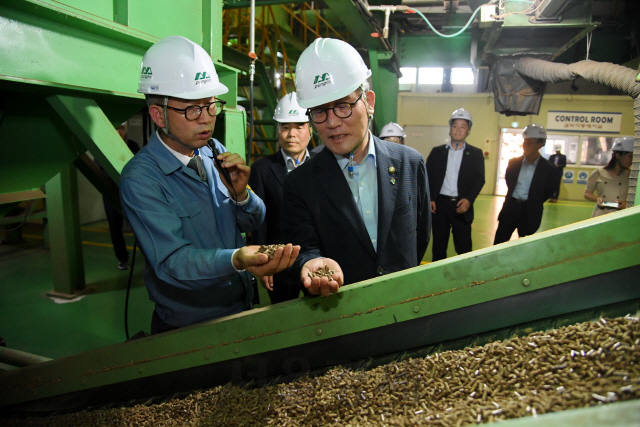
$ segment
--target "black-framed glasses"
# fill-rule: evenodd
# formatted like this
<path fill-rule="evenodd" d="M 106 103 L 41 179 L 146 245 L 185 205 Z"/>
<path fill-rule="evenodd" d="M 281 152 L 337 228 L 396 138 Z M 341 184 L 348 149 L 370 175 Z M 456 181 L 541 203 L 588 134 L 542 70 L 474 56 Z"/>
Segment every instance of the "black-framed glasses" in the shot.
<path fill-rule="evenodd" d="M 318 124 L 322 123 L 326 121 L 328 117 L 328 111 L 333 110 L 334 114 L 339 118 L 347 118 L 351 116 L 353 112 L 353 107 L 361 98 L 364 93 L 363 91 L 353 103 L 345 102 L 339 103 L 331 107 L 325 109 L 321 108 L 307 109 L 306 114 L 310 119 L 313 123 Z"/>
<path fill-rule="evenodd" d="M 171 109 L 177 112 L 183 113 L 186 119 L 190 121 L 194 121 L 198 119 L 201 115 L 203 110 L 206 110 L 211 117 L 213 117 L 223 112 L 224 106 L 227 102 L 222 100 L 217 100 L 209 104 L 201 106 L 197 105 L 193 105 L 188 107 L 184 109 L 180 109 L 173 107 L 167 105 L 167 108 Z"/>

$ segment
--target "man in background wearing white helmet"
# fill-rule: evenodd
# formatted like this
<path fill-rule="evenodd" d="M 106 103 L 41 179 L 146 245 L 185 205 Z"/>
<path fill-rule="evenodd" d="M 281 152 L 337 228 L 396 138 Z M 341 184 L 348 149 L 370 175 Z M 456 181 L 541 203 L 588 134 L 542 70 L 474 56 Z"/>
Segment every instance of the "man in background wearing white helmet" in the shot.
<path fill-rule="evenodd" d="M 430 217 L 428 184 L 424 159 L 417 151 L 409 147 L 381 140 L 371 134 L 369 128 L 374 111 L 375 95 L 369 88 L 367 80 L 371 74 L 360 55 L 352 46 L 340 40 L 319 38 L 307 47 L 298 60 L 295 75 L 299 105 L 307 110 L 312 125 L 326 148 L 301 167 L 291 172 L 285 180 L 283 212 L 290 216 L 285 229 L 291 241 L 301 245 L 300 254 L 291 270 L 311 294 L 331 295 L 342 286 L 419 265 L 428 245 L 430 230 Z M 333 275 L 308 276 L 325 268 L 335 271 Z"/>
<path fill-rule="evenodd" d="M 427 168 L 430 187 L 433 237 L 432 248 L 432 262 L 447 258 L 447 249 L 451 230 L 453 235 L 454 247 L 458 254 L 466 253 L 472 251 L 471 225 L 474 218 L 473 203 L 480 192 L 485 182 L 484 156 L 481 150 L 468 144 L 466 140 L 472 126 L 472 116 L 463 107 L 454 111 L 449 121 L 451 143 L 434 147 L 427 158 Z"/>
<path fill-rule="evenodd" d="M 499 224 L 494 239 L 494 244 L 509 241 L 514 230 L 517 229 L 519 237 L 535 234 L 541 223 L 544 202 L 551 197 L 555 189 L 556 169 L 549 162 L 540 155 L 539 151 L 546 143 L 546 130 L 540 124 L 531 124 L 524 128 L 523 156 L 510 159 L 505 174 L 505 178 L 508 189 L 503 206 L 498 217 Z"/>
<path fill-rule="evenodd" d="M 380 134 L 380 139 L 404 145 L 404 139 L 407 137 L 402 127 L 396 123 L 391 122 L 382 127 Z"/>
<path fill-rule="evenodd" d="M 257 160 L 251 166 L 251 172 L 249 183 L 253 191 L 264 201 L 266 208 L 266 219 L 259 228 L 251 233 L 252 243 L 257 244 L 276 243 L 286 241 L 283 231 L 284 223 L 290 219 L 290 215 L 281 211 L 283 200 L 283 184 L 287 174 L 304 163 L 312 156 L 307 149 L 311 135 L 306 110 L 298 105 L 296 91 L 286 95 L 280 99 L 276 108 L 273 119 L 278 123 L 278 142 L 280 149 L 275 153 Z M 300 291 L 299 281 L 293 280 L 286 272 L 282 272 L 268 278 L 261 284 L 267 289 L 272 304 L 287 301 L 299 297 Z"/>
<path fill-rule="evenodd" d="M 549 163 L 555 166 L 558 173 L 556 180 L 556 188 L 554 192 L 549 201 L 553 203 L 556 203 L 559 195 L 561 182 L 563 174 L 563 170 L 567 163 L 566 155 L 561 153 L 562 148 L 562 144 L 556 142 L 555 147 L 555 153 L 549 157 Z"/>
<path fill-rule="evenodd" d="M 633 160 L 634 138 L 630 136 L 620 138 L 615 138 L 612 150 L 612 157 L 605 167 L 594 170 L 587 181 L 587 186 L 584 193 L 585 199 L 597 202 L 591 215 L 594 217 L 613 212 L 627 207 L 626 201 L 628 194 L 628 188 L 631 164 Z"/>
<path fill-rule="evenodd" d="M 155 43 L 146 53 L 142 61 L 138 92 L 146 94 L 150 116 L 159 129 L 152 134 L 148 143 L 123 169 L 120 183 L 122 204 L 146 259 L 144 277 L 150 298 L 155 304 L 150 333 L 154 334 L 238 313 L 250 307 L 253 294 L 249 272 L 261 277 L 271 275 L 288 267 L 295 258 L 298 249 L 289 245 L 278 250 L 271 261 L 265 253 L 255 254 L 259 246 L 245 247 L 241 233 L 255 230 L 264 219 L 265 209 L 263 202 L 247 188 L 250 169 L 239 154 L 227 152 L 224 146 L 212 137 L 217 114 L 221 113 L 225 103 L 215 97 L 229 91 L 219 80 L 212 61 L 202 47 L 181 36 L 169 36 Z M 216 156 L 221 162 L 220 169 L 214 163 L 214 155 L 210 147 L 221 153 Z M 230 182 L 223 178 L 223 171 L 228 172 Z"/>

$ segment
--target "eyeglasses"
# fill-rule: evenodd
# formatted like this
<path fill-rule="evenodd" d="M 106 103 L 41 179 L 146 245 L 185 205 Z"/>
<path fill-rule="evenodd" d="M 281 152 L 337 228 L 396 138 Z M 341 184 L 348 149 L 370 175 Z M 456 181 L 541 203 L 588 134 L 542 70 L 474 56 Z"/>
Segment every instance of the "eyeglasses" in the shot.
<path fill-rule="evenodd" d="M 364 93 L 363 91 L 355 101 L 351 103 L 347 102 L 339 103 L 331 107 L 324 109 L 323 108 L 307 109 L 306 114 L 310 119 L 313 123 L 318 124 L 323 123 L 327 120 L 328 116 L 328 111 L 333 110 L 334 114 L 339 118 L 347 118 L 351 116 L 353 112 L 353 107 L 361 98 Z"/>
<path fill-rule="evenodd" d="M 203 109 L 207 111 L 210 116 L 213 117 L 223 112 L 224 106 L 226 103 L 226 101 L 221 100 L 217 100 L 209 104 L 201 106 L 197 105 L 193 105 L 188 107 L 184 109 L 180 109 L 172 107 L 167 105 L 167 108 L 184 114 L 186 119 L 190 121 L 194 121 L 201 117 Z"/>

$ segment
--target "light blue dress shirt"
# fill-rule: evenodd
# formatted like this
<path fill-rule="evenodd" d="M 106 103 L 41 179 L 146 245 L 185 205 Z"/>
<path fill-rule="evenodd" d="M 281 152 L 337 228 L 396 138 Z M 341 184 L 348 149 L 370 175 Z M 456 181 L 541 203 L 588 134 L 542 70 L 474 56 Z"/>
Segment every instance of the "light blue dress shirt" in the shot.
<path fill-rule="evenodd" d="M 265 215 L 265 205 L 254 193 L 243 206 L 234 203 L 213 164 L 211 150 L 204 146 L 200 152 L 207 175 L 208 185 L 202 182 L 197 173 L 185 165 L 163 145 L 155 132 L 145 147 L 125 165 L 121 177 L 120 190 L 122 205 L 146 259 L 144 279 L 150 298 L 156 305 L 156 311 L 162 320 L 173 326 L 181 327 L 241 312 L 249 306 L 252 293 L 248 272 L 239 273 L 234 267 L 231 260 L 236 249 L 245 245 L 241 232 L 252 231 L 260 225 Z M 214 140 L 219 151 L 227 151 L 223 145 Z"/>
<path fill-rule="evenodd" d="M 367 154 L 359 164 L 354 163 L 354 170 L 353 177 L 349 176 L 348 168 L 349 158 L 334 154 L 349 186 L 374 248 L 377 252 L 378 210 L 378 187 L 377 178 L 376 157 L 374 141 L 369 132 L 369 141 Z"/>
<path fill-rule="evenodd" d="M 441 189 L 440 194 L 452 197 L 458 197 L 458 177 L 466 143 L 463 143 L 459 149 L 455 149 L 450 142 L 447 146 L 448 156 L 446 171 L 444 180 Z"/>
<path fill-rule="evenodd" d="M 538 156 L 533 163 L 528 162 L 527 157 L 525 156 L 519 173 L 518 180 L 513 193 L 512 197 L 522 200 L 528 200 L 528 196 L 531 183 L 537 164 L 541 156 Z"/>

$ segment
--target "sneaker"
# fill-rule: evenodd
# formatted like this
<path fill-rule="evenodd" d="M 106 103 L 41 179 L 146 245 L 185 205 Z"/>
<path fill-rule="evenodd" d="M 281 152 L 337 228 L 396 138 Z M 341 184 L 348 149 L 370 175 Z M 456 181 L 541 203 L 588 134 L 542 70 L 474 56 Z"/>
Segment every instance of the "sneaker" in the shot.
<path fill-rule="evenodd" d="M 123 270 L 127 270 L 129 269 L 129 265 L 127 261 L 120 261 L 118 264 L 118 269 Z"/>

